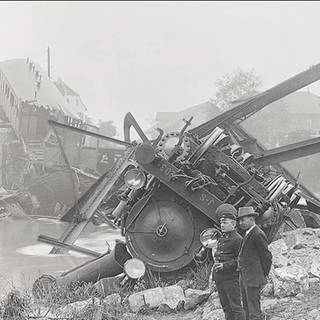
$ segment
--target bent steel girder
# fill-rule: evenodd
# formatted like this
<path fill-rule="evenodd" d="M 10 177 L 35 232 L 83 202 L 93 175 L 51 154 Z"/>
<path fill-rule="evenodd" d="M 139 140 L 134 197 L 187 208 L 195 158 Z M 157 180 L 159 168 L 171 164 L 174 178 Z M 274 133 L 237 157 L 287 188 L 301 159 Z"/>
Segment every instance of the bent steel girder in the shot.
<path fill-rule="evenodd" d="M 241 125 L 235 123 L 230 131 L 237 136 L 237 140 L 246 151 L 256 155 L 262 155 L 266 151 L 262 145 L 258 143 L 256 139 L 254 138 L 243 129 Z M 278 163 L 272 163 L 272 167 L 283 175 L 284 177 L 293 182 L 297 179 L 286 169 L 282 165 Z M 318 200 L 318 197 L 304 185 L 299 182 L 300 189 L 308 196 Z"/>
<path fill-rule="evenodd" d="M 200 138 L 204 137 L 216 127 L 224 127 L 238 121 L 243 121 L 268 105 L 286 96 L 291 93 L 296 91 L 320 79 L 320 63 L 308 69 L 269 89 L 264 92 L 253 97 L 212 119 L 190 130 L 189 132 L 196 135 Z"/>
<path fill-rule="evenodd" d="M 106 136 L 96 133 L 82 129 L 67 125 L 53 120 L 48 120 L 49 124 L 55 127 L 58 127 L 67 129 L 71 131 L 74 131 L 78 133 L 90 136 L 92 136 L 99 139 L 106 140 L 113 143 L 123 145 L 127 147 L 129 147 L 133 145 L 129 142 L 120 140 Z"/>
<path fill-rule="evenodd" d="M 70 222 L 69 226 L 62 235 L 59 240 L 64 243 L 68 244 L 72 244 L 76 241 L 80 234 L 90 221 L 102 202 L 104 200 L 114 192 L 114 189 L 126 168 L 129 166 L 132 155 L 135 149 L 133 148 L 127 150 L 127 153 L 113 171 L 107 172 L 103 175 L 90 187 L 88 191 L 81 196 L 78 202 L 78 209 L 74 206 L 69 209 L 60 220 Z M 68 250 L 61 248 L 53 248 L 50 253 L 55 254 L 65 252 Z"/>
<path fill-rule="evenodd" d="M 256 157 L 253 161 L 254 164 L 259 165 L 271 165 L 275 163 L 279 163 L 303 157 L 314 154 L 320 152 L 320 137 L 314 138 L 291 144 L 269 150 L 265 150 L 262 155 Z"/>
<path fill-rule="evenodd" d="M 126 142 L 129 143 L 130 143 L 130 130 L 132 126 L 133 126 L 140 137 L 144 143 L 150 143 L 149 139 L 148 139 L 141 128 L 138 123 L 130 112 L 129 112 L 125 115 L 124 122 L 124 137 Z"/>

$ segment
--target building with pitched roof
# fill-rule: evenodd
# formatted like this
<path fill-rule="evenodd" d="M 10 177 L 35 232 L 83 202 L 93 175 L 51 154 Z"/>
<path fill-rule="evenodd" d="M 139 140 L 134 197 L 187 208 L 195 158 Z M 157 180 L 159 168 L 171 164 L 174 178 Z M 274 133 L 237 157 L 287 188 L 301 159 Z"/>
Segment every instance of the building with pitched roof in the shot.
<path fill-rule="evenodd" d="M 290 143 L 297 142 L 287 138 L 296 136 L 299 140 L 309 138 L 306 136 L 320 135 L 320 97 L 308 91 L 299 91 L 291 94 L 267 106 L 267 107 L 255 114 L 243 123 L 243 126 L 254 136 L 268 148 L 272 148 Z M 301 139 L 297 137 L 301 136 Z"/>
<path fill-rule="evenodd" d="M 79 123 L 81 119 L 67 104 L 63 96 L 57 87 L 49 78 L 44 70 L 38 64 L 27 59 L 13 59 L 4 61 L 0 63 L 0 106 L 2 109 L 18 138 L 22 138 L 26 140 L 42 139 L 47 135 L 49 128 L 47 121 L 51 118 L 57 120 L 70 123 Z"/>
<path fill-rule="evenodd" d="M 84 120 L 84 116 L 87 109 L 80 96 L 80 95 L 67 85 L 62 79 L 58 78 L 58 80 L 54 82 L 56 86 L 62 95 L 67 106 L 67 108 L 83 120 Z"/>
<path fill-rule="evenodd" d="M 183 119 L 188 120 L 193 117 L 191 124 L 187 130 L 189 130 L 213 118 L 222 112 L 209 100 L 194 106 L 189 107 L 180 111 L 174 112 L 157 112 L 155 122 L 151 128 L 146 132 L 149 137 L 154 138 L 158 135 L 156 128 L 160 128 L 166 132 L 172 132 L 181 130 L 185 124 Z"/>

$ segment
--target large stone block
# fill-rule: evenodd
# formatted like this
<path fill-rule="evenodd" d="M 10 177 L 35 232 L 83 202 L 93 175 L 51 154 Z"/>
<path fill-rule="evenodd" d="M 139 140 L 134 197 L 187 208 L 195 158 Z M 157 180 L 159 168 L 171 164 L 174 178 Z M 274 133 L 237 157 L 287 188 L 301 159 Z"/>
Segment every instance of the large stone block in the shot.
<path fill-rule="evenodd" d="M 167 287 L 161 288 L 160 287 L 144 291 L 144 295 L 145 303 L 151 307 L 151 308 L 156 307 L 157 307 L 162 304 L 167 305 L 172 309 L 174 309 L 183 301 L 185 301 L 185 298 L 184 293 L 181 287 L 176 285 L 175 285 Z"/>
<path fill-rule="evenodd" d="M 176 285 L 171 286 L 162 288 L 160 287 L 150 289 L 134 294 L 129 297 L 129 302 L 130 308 L 133 312 L 137 312 L 141 307 L 146 306 L 153 308 L 157 308 L 163 305 L 167 306 L 173 310 L 177 308 L 182 302 L 185 302 L 185 298 L 184 293 L 181 287 Z"/>
<path fill-rule="evenodd" d="M 185 300 L 184 309 L 187 310 L 194 308 L 196 306 L 207 299 L 210 295 L 210 291 L 209 290 L 203 291 L 204 290 L 187 289 L 185 292 Z"/>
<path fill-rule="evenodd" d="M 277 297 L 283 297 L 295 295 L 308 289 L 309 285 L 308 279 L 309 279 L 307 271 L 303 268 L 299 266 L 293 265 L 289 266 L 275 269 L 274 270 L 271 275 L 274 288 L 274 295 Z"/>

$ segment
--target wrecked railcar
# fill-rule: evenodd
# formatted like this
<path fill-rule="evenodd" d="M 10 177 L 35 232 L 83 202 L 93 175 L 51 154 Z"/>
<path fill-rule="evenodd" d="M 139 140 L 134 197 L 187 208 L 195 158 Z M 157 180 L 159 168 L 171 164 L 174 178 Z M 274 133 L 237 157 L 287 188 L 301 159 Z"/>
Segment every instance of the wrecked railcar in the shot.
<path fill-rule="evenodd" d="M 245 132 L 239 123 L 272 102 L 277 100 L 320 79 L 320 63 L 266 91 L 238 104 L 231 109 L 195 128 L 188 130 L 193 118 L 184 119 L 184 125 L 180 132 L 165 133 L 159 128 L 159 136 L 154 140 L 150 141 L 131 114 L 126 115 L 124 125 L 125 141 L 117 141 L 127 145 L 127 153 L 112 172 L 105 173 L 77 202 L 61 219 L 71 224 L 60 239 L 61 243 L 72 245 L 83 229 L 96 215 L 100 215 L 114 227 L 118 227 L 125 238 L 125 245 L 129 256 L 140 259 L 148 270 L 165 273 L 176 272 L 193 262 L 195 258 L 199 259 L 205 250 L 200 240 L 201 233 L 210 228 L 219 229 L 218 219 L 215 214 L 216 208 L 223 203 L 231 203 L 237 208 L 244 206 L 253 206 L 259 214 L 258 223 L 265 232 L 270 243 L 284 226 L 295 228 L 305 226 L 305 220 L 299 209 L 306 213 L 311 224 L 319 227 L 320 202 L 308 189 L 300 184 L 281 166 L 281 162 L 313 154 L 320 151 L 320 137 L 270 150 L 265 150 L 251 137 Z M 95 281 L 101 278 L 101 270 L 95 268 L 99 262 L 99 257 L 92 261 L 90 270 Z M 78 280 L 86 279 L 88 270 L 85 266 L 74 271 Z M 141 138 L 141 142 L 130 142 L 130 130 L 132 126 Z M 113 276 L 106 265 L 102 267 L 104 271 L 103 277 Z M 59 254 L 67 249 L 56 247 L 50 252 Z M 56 122 L 56 126 L 67 127 Z"/>

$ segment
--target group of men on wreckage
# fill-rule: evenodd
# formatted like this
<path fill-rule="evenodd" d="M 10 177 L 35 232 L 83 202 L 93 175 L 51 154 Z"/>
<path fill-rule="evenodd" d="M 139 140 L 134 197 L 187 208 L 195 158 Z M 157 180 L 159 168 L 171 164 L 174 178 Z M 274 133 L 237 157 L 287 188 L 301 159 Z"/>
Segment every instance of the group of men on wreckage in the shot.
<path fill-rule="evenodd" d="M 220 221 L 222 234 L 218 241 L 216 249 L 213 253 L 214 263 L 210 280 L 214 279 L 226 320 L 260 320 L 265 319 L 265 315 L 261 312 L 261 291 L 267 282 L 267 278 L 272 264 L 272 255 L 268 248 L 268 243 L 265 233 L 255 224 L 255 220 L 258 215 L 252 207 L 245 207 L 239 208 L 238 213 L 235 207 L 229 204 L 222 204 L 217 209 L 216 213 Z M 244 231 L 243 238 L 236 230 L 237 220 L 240 229 Z"/>

